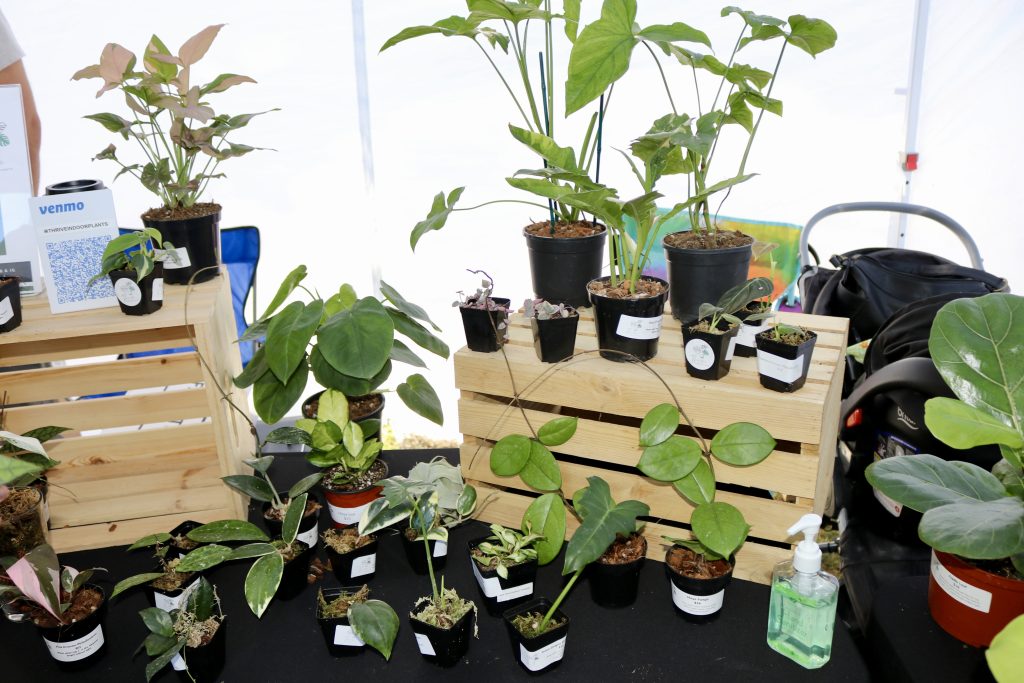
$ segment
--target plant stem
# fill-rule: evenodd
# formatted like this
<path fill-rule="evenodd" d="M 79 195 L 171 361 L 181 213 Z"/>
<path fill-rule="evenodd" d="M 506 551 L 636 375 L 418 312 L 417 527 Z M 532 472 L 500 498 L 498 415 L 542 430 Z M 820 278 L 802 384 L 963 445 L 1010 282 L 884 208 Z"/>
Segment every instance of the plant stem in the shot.
<path fill-rule="evenodd" d="M 511 97 L 523 118 L 526 125 L 529 130 L 533 131 L 534 128 L 530 120 L 512 89 L 502 73 L 484 47 L 474 38 L 473 42 L 478 46 L 495 71 Z"/>
<path fill-rule="evenodd" d="M 516 55 L 517 61 L 533 119 L 536 124 L 537 131 L 543 129 L 536 103 L 532 90 L 532 85 L 528 73 L 523 43 L 521 42 L 517 26 L 513 26 L 513 33 L 514 43 L 516 47 Z"/>
<path fill-rule="evenodd" d="M 582 573 L 584 568 L 581 568 L 574 573 L 572 577 L 563 589 L 558 597 L 545 615 L 539 627 L 540 632 L 544 631 L 554 614 L 569 592 L 579 577 Z"/>
<path fill-rule="evenodd" d="M 656 54 L 646 41 L 641 41 L 641 43 L 648 51 L 650 53 L 656 64 L 664 86 L 673 114 L 678 115 L 665 73 Z"/>
<path fill-rule="evenodd" d="M 545 209 L 549 208 L 548 207 L 535 202 L 531 202 L 522 200 L 493 200 L 470 207 L 456 208 L 451 210 L 452 212 L 463 211 L 468 211 L 483 207 L 488 205 L 500 203 L 516 203 L 529 205 Z"/>
<path fill-rule="evenodd" d="M 742 175 L 752 146 L 753 141 L 765 112 L 766 106 L 760 108 L 757 119 L 751 132 L 740 164 L 738 175 Z M 783 41 L 774 71 L 767 91 L 765 95 L 765 106 L 770 98 L 777 76 L 786 47 L 788 43 Z"/>

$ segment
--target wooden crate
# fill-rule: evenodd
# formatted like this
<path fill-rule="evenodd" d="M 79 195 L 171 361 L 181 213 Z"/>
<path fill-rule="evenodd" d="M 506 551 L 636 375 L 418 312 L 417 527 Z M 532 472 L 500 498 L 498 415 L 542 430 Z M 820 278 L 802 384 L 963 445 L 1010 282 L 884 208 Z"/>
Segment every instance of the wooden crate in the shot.
<path fill-rule="evenodd" d="M 47 424 L 69 427 L 75 435 L 48 442 L 47 451 L 62 463 L 49 473 L 50 486 L 51 542 L 59 552 L 129 543 L 146 534 L 169 530 L 187 518 L 202 522 L 245 517 L 248 502 L 221 483 L 220 476 L 243 472 L 241 460 L 253 451 L 247 423 L 224 402 L 210 382 L 211 373 L 242 407 L 248 406 L 245 393 L 234 388 L 230 379 L 241 371 L 228 276 L 223 275 L 193 288 L 185 320 L 185 286 L 166 286 L 164 307 L 149 316 L 126 316 L 116 308 L 52 315 L 44 296 L 23 299 L 23 324 L 12 332 L 0 335 L 0 368 L 52 362 L 50 367 L 0 372 L 0 392 L 7 395 L 6 429 L 19 433 Z M 126 359 L 103 359 L 98 356 L 193 346 L 189 332 L 211 368 L 204 368 L 195 352 Z M 151 391 L 100 398 L 80 397 L 135 390 Z M 192 418 L 210 418 L 200 423 L 160 424 Z M 204 384 L 165 391 L 165 386 Z M 60 362 L 87 358 L 87 362 L 71 364 Z"/>
<path fill-rule="evenodd" d="M 823 512 L 829 497 L 837 431 L 847 319 L 782 313 L 781 321 L 799 324 L 819 333 L 806 385 L 794 394 L 782 394 L 759 387 L 755 358 L 733 358 L 731 373 L 717 383 L 690 378 L 685 371 L 680 325 L 666 314 L 657 357 L 649 362 L 667 382 L 694 424 L 709 438 L 715 431 L 735 421 L 760 423 L 779 442 L 775 453 L 753 467 L 734 467 L 713 461 L 719 488 L 716 498 L 739 507 L 752 527 L 750 537 L 737 556 L 736 576 L 768 584 L 773 563 L 791 556 L 786 529 L 807 511 Z M 670 485 L 645 478 L 634 466 L 639 461 L 638 430 L 641 417 L 654 405 L 672 401 L 665 387 L 642 366 L 605 360 L 593 352 L 557 366 L 538 362 L 528 321 L 518 314 L 510 320 L 510 341 L 505 347 L 517 391 L 530 406 L 526 413 L 535 429 L 557 414 L 580 417 L 575 437 L 556 449 L 567 495 L 586 485 L 586 477 L 597 474 L 608 480 L 615 500 L 638 499 L 650 505 L 651 517 L 646 529 L 650 559 L 664 560 L 664 535 L 679 535 L 693 510 Z M 489 470 L 489 453 L 495 441 L 510 433 L 530 434 L 521 411 L 510 406 L 514 395 L 507 364 L 501 353 L 476 353 L 464 348 L 455 354 L 455 383 L 462 393 L 459 403 L 462 466 L 466 478 L 478 487 L 481 519 L 518 527 L 523 512 L 537 493 L 527 488 L 518 477 L 499 477 Z M 576 352 L 598 349 L 592 313 L 583 311 L 576 342 Z M 568 535 L 576 528 L 570 515 Z"/>

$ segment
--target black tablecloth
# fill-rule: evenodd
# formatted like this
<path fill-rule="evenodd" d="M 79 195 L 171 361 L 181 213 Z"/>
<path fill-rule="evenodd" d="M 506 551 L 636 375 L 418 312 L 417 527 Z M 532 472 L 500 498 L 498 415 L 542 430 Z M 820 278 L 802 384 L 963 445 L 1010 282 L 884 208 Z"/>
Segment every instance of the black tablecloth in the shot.
<path fill-rule="evenodd" d="M 599 608 L 591 599 L 587 582 L 581 579 L 561 607 L 571 620 L 565 659 L 558 668 L 543 675 L 550 681 L 667 681 L 676 679 L 718 681 L 867 681 L 870 677 L 849 633 L 837 622 L 831 661 L 818 671 L 809 671 L 771 650 L 765 643 L 769 596 L 766 586 L 735 579 L 727 589 L 724 608 L 716 620 L 702 625 L 691 624 L 675 614 L 662 563 L 647 561 L 641 575 L 639 597 L 633 606 L 617 610 Z M 421 659 L 406 617 L 415 599 L 430 592 L 429 579 L 412 573 L 397 535 L 389 535 L 379 542 L 376 577 L 370 582 L 373 597 L 387 601 L 403 619 L 390 662 L 371 649 L 355 657 L 335 659 L 329 655 L 314 615 L 316 587 L 312 586 L 290 602 L 273 601 L 260 621 L 246 607 L 241 586 L 250 563 L 242 561 L 207 572 L 217 587 L 227 618 L 227 661 L 222 679 L 231 682 L 354 680 L 465 680 L 477 683 L 530 678 L 517 663 L 502 620 L 480 613 L 479 639 L 472 642 L 467 657 L 452 669 L 441 669 Z M 105 629 L 108 651 L 87 671 L 72 674 L 59 671 L 30 624 L 0 624 L 2 652 L 1 681 L 143 682 L 146 654 L 131 655 L 147 633 L 137 613 L 148 605 L 143 589 L 134 589 L 110 604 Z M 100 565 L 108 570 L 107 588 L 127 575 L 150 570 L 152 559 L 145 551 L 127 553 L 122 547 L 64 554 L 61 561 L 79 569 Z M 486 530 L 486 525 L 473 521 L 452 531 L 445 580 L 467 597 L 480 601 L 465 545 Z M 281 488 L 302 477 L 309 467 L 299 455 L 280 456 L 271 473 Z M 441 454 L 454 459 L 456 451 L 394 451 L 384 455 L 394 473 L 405 473 L 413 463 Z M 540 570 L 535 594 L 554 599 L 562 586 L 561 557 Z M 154 678 L 157 683 L 176 680 L 169 667 Z M 338 585 L 330 573 L 318 585 Z M 328 514 L 321 515 L 321 529 L 329 525 Z"/>

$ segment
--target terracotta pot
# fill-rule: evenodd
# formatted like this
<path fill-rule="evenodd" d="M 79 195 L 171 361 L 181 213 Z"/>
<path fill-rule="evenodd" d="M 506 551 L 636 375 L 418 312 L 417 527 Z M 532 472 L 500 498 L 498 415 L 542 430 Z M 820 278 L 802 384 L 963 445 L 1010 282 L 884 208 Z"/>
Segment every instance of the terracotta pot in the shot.
<path fill-rule="evenodd" d="M 1014 618 L 1024 613 L 1024 581 L 998 576 L 974 566 L 954 555 L 933 550 L 929 582 L 928 599 L 932 617 L 946 632 L 967 644 L 977 647 L 985 647 L 989 645 L 993 637 Z"/>

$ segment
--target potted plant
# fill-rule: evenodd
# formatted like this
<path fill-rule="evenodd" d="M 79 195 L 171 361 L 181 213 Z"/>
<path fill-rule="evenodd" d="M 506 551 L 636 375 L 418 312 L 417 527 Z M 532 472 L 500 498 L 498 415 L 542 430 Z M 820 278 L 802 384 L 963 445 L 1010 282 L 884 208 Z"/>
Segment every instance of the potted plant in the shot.
<path fill-rule="evenodd" d="M 20 278 L 13 276 L 0 278 L 0 333 L 9 332 L 19 327 L 22 321 L 22 311 L 20 289 Z"/>
<path fill-rule="evenodd" d="M 986 647 L 1004 626 L 1024 611 L 1024 537 L 1018 532 L 1024 518 L 1024 466 L 1024 399 L 1020 391 L 1024 362 L 1018 351 L 1024 344 L 1024 329 L 1018 323 L 1024 312 L 1024 298 L 1002 293 L 949 302 L 937 313 L 929 336 L 929 351 L 938 371 L 959 400 L 941 397 L 929 399 L 925 405 L 925 424 L 934 437 L 958 450 L 998 443 L 1003 458 L 990 472 L 970 463 L 946 460 L 925 454 L 886 458 L 871 464 L 866 471 L 868 483 L 900 504 L 923 513 L 918 529 L 920 539 L 933 548 L 929 586 L 929 606 L 933 618 L 944 630 L 965 643 L 978 647 Z"/>
<path fill-rule="evenodd" d="M 146 315 L 160 309 L 163 303 L 164 263 L 176 257 L 172 244 L 162 241 L 160 232 L 152 228 L 145 228 L 116 237 L 109 241 L 103 252 L 100 271 L 90 279 L 89 284 L 105 276 L 109 276 L 121 310 L 127 315 Z M 155 252 L 160 247 L 170 251 Z"/>
<path fill-rule="evenodd" d="M 219 271 L 212 267 L 220 264 L 219 224 L 221 205 L 211 202 L 201 202 L 210 181 L 224 176 L 219 170 L 221 161 L 246 154 L 258 148 L 228 140 L 229 134 L 245 126 L 260 113 L 235 115 L 215 114 L 207 98 L 242 83 L 255 83 L 252 78 L 227 72 L 202 85 L 192 83 L 195 64 L 203 58 L 223 25 L 209 26 L 184 42 L 175 56 L 155 34 L 143 53 L 141 66 L 133 53 L 116 43 L 106 44 L 98 62 L 75 73 L 72 80 L 99 78 L 104 82 L 96 97 L 115 89 L 128 106 L 128 119 L 114 113 L 100 113 L 87 116 L 111 132 L 137 142 L 143 153 L 142 162 L 126 164 L 118 158 L 115 146 L 111 144 L 94 158 L 112 160 L 121 168 L 116 177 L 126 173 L 136 177 L 145 188 L 158 196 L 161 205 L 142 214 L 145 226 L 156 229 L 176 247 L 177 260 L 168 263 L 165 275 L 168 284 L 186 284 L 195 275 L 196 283 L 213 278 Z"/>
<path fill-rule="evenodd" d="M 494 283 L 491 277 L 483 271 L 471 270 L 469 272 L 484 275 L 480 286 L 473 295 L 466 296 L 462 291 L 458 292 L 458 298 L 452 305 L 459 308 L 469 349 L 473 351 L 487 353 L 497 351 L 508 339 L 507 333 L 510 299 L 492 296 Z"/>
<path fill-rule="evenodd" d="M 776 323 L 755 336 L 757 355 L 759 379 L 761 385 L 772 390 L 787 393 L 796 391 L 804 385 L 810 366 L 814 347 L 817 337 L 816 333 L 798 326 Z"/>
<path fill-rule="evenodd" d="M 756 357 L 756 335 L 769 328 L 766 320 L 772 313 L 773 276 L 768 278 L 754 278 L 726 292 L 717 304 L 737 317 L 742 323 L 734 340 L 733 349 L 734 355 L 742 357 Z M 746 295 L 741 294 L 747 286 L 753 287 L 752 299 L 744 302 Z M 736 304 L 742 304 L 735 310 L 731 311 L 727 309 Z M 774 260 L 772 260 L 772 271 L 774 274 Z M 763 295 L 757 292 L 763 290 Z"/>
<path fill-rule="evenodd" d="M 12 585 L 0 585 L 0 602 L 8 603 L 17 601 L 17 608 L 34 623 L 47 649 L 60 668 L 74 670 L 87 667 L 102 657 L 105 647 L 103 627 L 106 613 L 106 597 L 103 588 L 88 582 L 96 569 L 86 570 L 79 572 L 69 567 L 61 568 L 56 553 L 45 543 L 32 549 L 5 569 Z"/>
<path fill-rule="evenodd" d="M 60 463 L 47 455 L 42 443 L 67 429 L 60 427 L 44 427 L 19 435 L 0 430 L 0 454 L 9 467 L 8 475 L 0 489 L 0 557 L 7 556 L 21 557 L 28 551 L 46 541 L 46 531 L 48 516 L 46 508 L 46 481 L 42 473 Z M 0 425 L 3 421 L 3 413 L 0 409 Z"/>
<path fill-rule="evenodd" d="M 321 386 L 342 392 L 354 404 L 384 404 L 378 389 L 392 374 L 392 360 L 417 367 L 427 366 L 397 335 L 402 335 L 416 345 L 447 360 L 449 353 L 448 346 L 419 321 L 439 331 L 422 308 L 408 301 L 385 282 L 381 282 L 382 298 L 369 297 L 359 298 L 352 286 L 345 284 L 326 300 L 310 293 L 311 302 L 292 301 L 278 311 L 297 288 L 309 293 L 301 284 L 307 274 L 306 266 L 300 265 L 286 276 L 264 313 L 241 337 L 240 342 L 267 337 L 246 368 L 234 381 L 238 388 L 253 386 L 253 401 L 257 414 L 268 424 L 277 423 L 302 397 L 310 372 Z M 412 374 L 395 388 L 399 398 L 414 412 L 437 424 L 443 424 L 441 405 L 435 391 L 421 374 Z M 377 430 L 367 425 L 363 432 L 368 436 Z M 370 415 L 352 416 L 354 421 Z"/>
<path fill-rule="evenodd" d="M 400 625 L 399 617 L 386 602 L 369 598 L 370 592 L 367 585 L 360 587 L 345 587 L 318 590 L 316 616 L 330 653 L 335 656 L 357 655 L 368 644 L 383 655 L 386 660 L 390 658 Z"/>
<path fill-rule="evenodd" d="M 471 540 L 468 544 L 472 567 L 487 611 L 493 616 L 500 616 L 501 612 L 532 597 L 538 564 L 535 543 L 543 539 L 543 535 L 529 532 L 530 524 L 527 520 L 524 524 L 527 530 L 521 533 L 498 524 L 490 524 L 492 535 Z"/>
<path fill-rule="evenodd" d="M 371 581 L 375 573 L 377 554 L 377 539 L 374 534 L 360 535 L 357 529 L 353 527 L 328 529 L 322 535 L 325 551 L 333 572 L 340 583 L 346 585 L 353 579 Z"/>
<path fill-rule="evenodd" d="M 534 342 L 534 347 L 538 357 L 542 362 L 555 363 L 570 357 L 574 352 L 576 333 L 579 320 L 579 315 L 575 308 L 561 303 L 556 305 L 541 299 L 527 299 L 524 303 L 524 315 L 530 320 Z"/>
<path fill-rule="evenodd" d="M 170 534 L 157 534 L 141 538 L 129 547 L 129 551 L 146 547 L 155 547 L 154 554 L 158 564 L 157 571 L 138 574 L 119 581 L 115 586 L 110 596 L 112 600 L 128 589 L 141 585 L 146 585 L 150 588 L 149 601 L 157 608 L 169 612 L 179 608 L 183 600 L 198 584 L 201 577 L 195 576 L 196 572 L 177 571 L 183 556 L 168 557 L 169 546 L 158 538 L 165 537 L 170 540 Z"/>
<path fill-rule="evenodd" d="M 733 345 L 741 323 L 737 317 L 714 305 L 705 303 L 700 306 L 697 320 L 691 323 L 684 323 L 682 327 L 684 349 L 685 367 L 689 375 L 703 380 L 717 380 L 727 375 L 731 367 Z"/>
<path fill-rule="evenodd" d="M 410 526 L 401 536 L 418 548 L 430 578 L 431 594 L 417 600 L 410 615 L 410 624 L 415 634 L 419 650 L 426 660 L 445 667 L 455 665 L 468 651 L 470 634 L 476 635 L 476 604 L 460 597 L 456 589 L 445 587 L 443 575 L 439 583 L 435 576 L 434 558 L 446 555 L 449 525 L 471 513 L 476 504 L 476 493 L 472 486 L 463 484 L 458 469 L 439 458 L 428 463 L 418 463 L 407 478 L 395 476 L 385 481 L 385 496 L 371 503 L 359 525 L 359 534 L 364 535 L 376 532 L 408 518 Z M 454 502 L 447 502 L 456 487 L 459 491 Z"/>
<path fill-rule="evenodd" d="M 193 683 L 216 683 L 225 664 L 226 621 L 215 588 L 204 578 L 199 578 L 195 589 L 190 591 L 183 605 L 169 612 L 155 607 L 144 609 L 139 614 L 149 632 L 140 649 L 144 647 L 148 655 L 153 658 L 146 666 L 145 675 L 148 682 L 169 663 L 175 671 L 182 673 Z"/>

